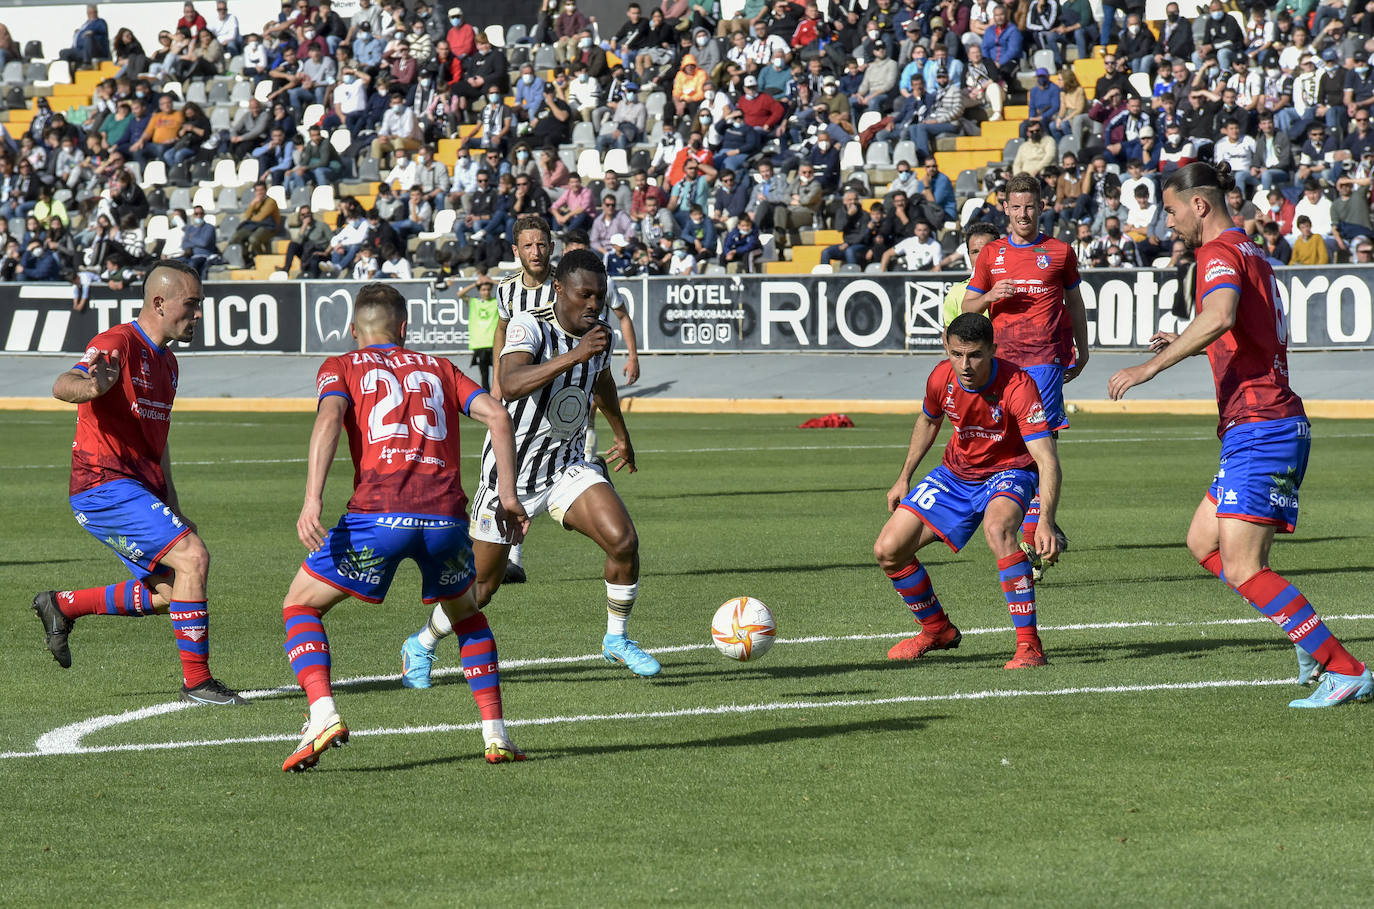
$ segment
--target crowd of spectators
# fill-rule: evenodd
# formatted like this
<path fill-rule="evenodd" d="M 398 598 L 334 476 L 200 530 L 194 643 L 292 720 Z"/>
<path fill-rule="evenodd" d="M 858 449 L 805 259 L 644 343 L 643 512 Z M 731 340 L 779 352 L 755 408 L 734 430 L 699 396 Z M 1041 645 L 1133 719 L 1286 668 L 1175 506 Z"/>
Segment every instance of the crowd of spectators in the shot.
<path fill-rule="evenodd" d="M 1179 257 L 1160 202 L 1162 179 L 1192 160 L 1227 162 L 1237 178 L 1233 217 L 1279 263 L 1368 261 L 1374 152 L 1373 0 L 1292 0 L 1246 6 L 1216 1 L 1191 21 L 1171 2 L 1162 22 L 1144 21 L 1145 0 L 1116 0 L 1095 13 L 1092 0 L 747 0 L 728 17 L 715 0 L 663 0 L 655 7 L 629 3 L 623 24 L 600 24 L 569 0 L 545 0 L 537 21 L 496 42 L 458 6 L 360 0 L 352 17 L 341 17 L 327 0 L 285 0 L 273 22 L 241 23 L 226 0 L 202 14 L 191 1 L 150 50 L 126 26 L 112 31 L 93 5 L 59 56 L 78 69 L 113 59 L 118 72 L 99 84 L 89 109 L 55 112 L 41 96 L 28 130 L 6 136 L 0 155 L 1 279 L 73 281 L 79 302 L 94 281 L 123 281 L 157 254 L 184 256 L 202 270 L 267 254 L 278 239 L 290 240 L 285 270 L 306 276 L 411 276 L 417 268 L 489 268 L 510 257 L 510 227 L 520 214 L 544 214 L 561 237 L 582 235 L 616 275 L 756 270 L 768 234 L 779 252 L 803 243 L 802 231 L 825 228 L 841 235 L 820 257 L 838 268 L 964 268 L 958 230 L 978 220 L 1003 228 L 1000 193 L 1012 172 L 1040 176 L 1047 202 L 1041 227 L 1076 243 L 1085 266 L 1130 267 Z M 978 133 L 980 121 L 1000 121 L 1022 96 L 1028 108 L 1014 153 L 959 190 L 937 164 L 944 137 Z M 169 204 L 169 190 L 205 181 L 222 158 L 258 161 L 259 183 L 212 207 Z M 340 193 L 334 211 L 311 212 L 312 189 L 375 181 L 379 192 Z M 1092 86 L 1078 84 L 1071 60 L 1100 55 L 1106 71 Z M 21 58 L 18 41 L 0 24 L 0 66 Z M 464 140 L 454 166 L 438 159 L 441 139 Z M 438 230 L 438 240 L 411 263 L 412 240 Z M 599 155 L 595 172 L 578 172 L 587 148 Z M 246 82 L 245 101 L 229 99 Z"/>

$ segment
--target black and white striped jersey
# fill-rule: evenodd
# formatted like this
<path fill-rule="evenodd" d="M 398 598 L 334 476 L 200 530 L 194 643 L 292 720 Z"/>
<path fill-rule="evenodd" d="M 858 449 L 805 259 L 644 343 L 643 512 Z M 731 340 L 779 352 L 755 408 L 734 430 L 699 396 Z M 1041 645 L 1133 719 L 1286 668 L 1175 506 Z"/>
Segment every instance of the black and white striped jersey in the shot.
<path fill-rule="evenodd" d="M 613 343 L 591 360 L 576 365 L 525 397 L 505 404 L 514 425 L 517 464 L 516 493 L 523 496 L 536 494 L 550 487 L 563 469 L 583 460 L 586 427 L 594 403 L 593 390 L 597 376 L 610 365 Z M 503 356 L 518 351 L 530 353 L 534 364 L 546 362 L 571 351 L 581 339 L 562 330 L 552 310 L 517 313 L 509 323 Z M 484 484 L 495 487 L 496 464 L 489 434 L 483 446 L 480 476 Z"/>
<path fill-rule="evenodd" d="M 551 312 L 555 297 L 552 270 L 544 283 L 534 288 L 527 287 L 524 280 L 524 271 L 520 270 L 500 282 L 498 286 L 498 315 L 501 320 L 509 322 L 515 314 L 523 312 Z"/>

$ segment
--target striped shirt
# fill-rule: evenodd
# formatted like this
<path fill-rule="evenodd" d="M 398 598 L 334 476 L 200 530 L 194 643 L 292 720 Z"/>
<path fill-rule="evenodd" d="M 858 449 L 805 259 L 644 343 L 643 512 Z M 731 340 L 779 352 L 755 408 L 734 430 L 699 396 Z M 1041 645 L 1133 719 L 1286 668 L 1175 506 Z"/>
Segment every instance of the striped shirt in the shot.
<path fill-rule="evenodd" d="M 527 396 L 505 404 L 514 425 L 517 466 L 516 493 L 523 496 L 536 495 L 551 487 L 562 470 L 583 460 L 586 427 L 593 405 L 593 387 L 598 376 L 610 366 L 613 344 L 588 362 L 576 364 Z M 562 330 L 550 308 L 539 312 L 516 313 L 509 324 L 503 355 L 518 351 L 532 354 L 532 365 L 546 362 L 573 350 L 581 339 Z M 496 462 L 489 434 L 483 446 L 480 475 L 483 483 L 494 488 L 496 484 Z"/>
<path fill-rule="evenodd" d="M 526 286 L 523 269 L 502 280 L 498 287 L 498 315 L 501 320 L 509 322 L 516 313 L 533 312 L 539 315 L 552 312 L 552 307 L 555 299 L 552 269 L 543 283 L 533 288 Z"/>

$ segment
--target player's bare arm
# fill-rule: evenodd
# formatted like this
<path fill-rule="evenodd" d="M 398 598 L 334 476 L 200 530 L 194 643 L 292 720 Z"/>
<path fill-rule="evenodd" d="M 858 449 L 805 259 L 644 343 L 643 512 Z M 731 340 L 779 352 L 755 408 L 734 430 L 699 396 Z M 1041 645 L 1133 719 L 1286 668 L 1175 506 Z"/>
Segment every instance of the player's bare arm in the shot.
<path fill-rule="evenodd" d="M 619 320 L 621 332 L 625 342 L 627 355 L 627 360 L 622 372 L 626 379 L 626 385 L 632 385 L 640 378 L 640 371 L 637 347 L 637 338 L 633 322 L 627 310 L 620 309 L 615 311 Z"/>
<path fill-rule="evenodd" d="M 479 394 L 473 400 L 469 408 L 469 416 L 485 425 L 488 429 L 497 470 L 497 492 L 502 506 L 496 516 L 503 533 L 514 531 L 521 540 L 529 527 L 530 521 L 520 502 L 515 489 L 517 470 L 513 425 L 507 410 L 490 394 L 484 395 Z"/>
<path fill-rule="evenodd" d="M 500 381 L 501 353 L 504 349 L 509 319 L 498 319 L 493 338 L 493 360 L 491 368 L 491 395 L 499 402 L 504 400 Z"/>
<path fill-rule="evenodd" d="M 103 395 L 117 383 L 121 364 L 119 349 L 108 351 L 96 351 L 87 372 L 74 368 L 61 374 L 54 383 L 52 394 L 56 399 L 73 404 L 86 403 Z"/>
<path fill-rule="evenodd" d="M 1076 357 L 1075 364 L 1065 371 L 1064 382 L 1069 382 L 1082 373 L 1089 359 L 1088 325 L 1085 306 L 1079 286 L 1065 291 L 1065 306 L 1069 316 L 1073 334 Z"/>
<path fill-rule="evenodd" d="M 1060 492 L 1061 472 L 1057 454 L 1057 443 L 1052 434 L 1026 442 L 1026 449 L 1035 460 L 1039 474 L 1040 519 L 1036 527 L 1035 544 L 1037 553 L 1043 558 L 1051 562 L 1055 561 L 1060 553 L 1060 546 L 1054 531 L 1056 510 Z"/>
<path fill-rule="evenodd" d="M 923 412 L 917 417 L 911 438 L 908 453 L 897 480 L 887 493 L 887 504 L 889 513 L 893 513 L 910 490 L 913 476 L 916 468 L 934 443 L 943 421 L 943 416 L 932 419 Z"/>
<path fill-rule="evenodd" d="M 594 401 L 597 408 L 602 412 L 613 432 L 614 441 L 606 456 L 608 464 L 613 466 L 613 470 L 617 472 L 627 466 L 631 474 L 637 472 L 634 451 L 620 406 L 617 387 L 609 369 L 600 372 L 593 388 Z"/>
<path fill-rule="evenodd" d="M 976 293 L 971 290 L 966 291 L 961 307 L 962 312 L 985 314 L 993 303 L 1005 300 L 1013 296 L 1016 292 L 1015 282 L 1010 279 L 1003 279 L 998 281 L 986 292 Z"/>
<path fill-rule="evenodd" d="M 504 375 L 502 389 L 506 399 L 512 401 L 525 397 L 546 385 L 556 377 L 579 364 L 587 362 L 608 349 L 611 341 L 610 328 L 602 322 L 587 331 L 572 350 L 545 362 L 534 364 L 530 352 L 517 350 L 501 356 Z"/>
<path fill-rule="evenodd" d="M 1239 298 L 1238 292 L 1226 286 L 1208 295 L 1206 308 L 1200 311 L 1185 330 L 1171 340 L 1163 332 L 1151 338 L 1151 349 L 1158 352 L 1146 363 L 1120 370 L 1111 377 L 1108 387 L 1109 397 L 1113 400 L 1121 400 L 1129 388 L 1147 382 L 1162 371 L 1195 354 L 1202 352 L 1214 341 L 1230 330 L 1234 324 Z"/>
<path fill-rule="evenodd" d="M 305 498 L 297 524 L 298 537 L 310 552 L 315 552 L 322 548 L 327 531 L 321 522 L 323 492 L 329 471 L 335 456 L 342 429 L 343 420 L 349 404 L 347 399 L 339 395 L 328 395 L 320 401 L 309 445 L 307 464 L 307 478 Z"/>

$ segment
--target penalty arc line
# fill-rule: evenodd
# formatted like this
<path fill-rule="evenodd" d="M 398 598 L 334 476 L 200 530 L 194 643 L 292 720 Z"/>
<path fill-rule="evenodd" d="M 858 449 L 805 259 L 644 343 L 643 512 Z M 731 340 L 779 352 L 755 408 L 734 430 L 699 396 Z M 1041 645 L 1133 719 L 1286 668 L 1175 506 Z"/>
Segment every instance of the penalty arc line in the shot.
<path fill-rule="evenodd" d="M 1044 690 L 1012 689 L 992 689 L 944 694 L 895 696 L 886 698 L 819 701 L 773 702 L 739 705 L 731 704 L 634 713 L 588 714 L 507 720 L 507 727 L 542 726 L 598 722 L 620 722 L 720 715 L 735 715 L 792 710 L 814 710 L 906 704 L 989 700 L 1010 698 L 1118 694 L 1169 691 L 1209 690 L 1244 687 L 1295 685 L 1293 678 L 1280 679 L 1241 679 L 1117 686 L 1085 686 Z M 82 747 L 62 752 L 41 751 L 0 753 L 0 759 L 27 757 L 137 752 L 262 743 L 295 741 L 299 735 L 291 734 Z M 350 736 L 410 735 L 480 730 L 481 723 L 463 723 L 350 730 Z"/>
<path fill-rule="evenodd" d="M 124 712 L 96 717 L 57 728 L 39 737 L 33 751 L 0 752 L 0 759 L 135 750 L 156 750 L 214 744 L 234 744 L 291 740 L 292 736 L 271 735 L 210 742 L 177 742 L 146 745 L 82 746 L 81 741 L 85 736 L 101 730 L 191 708 L 197 705 L 175 701 Z M 1163 628 L 1194 628 L 1265 624 L 1269 619 L 1255 617 L 1211 620 L 1199 622 L 1154 622 L 1145 620 L 1133 622 L 1080 623 L 1041 627 L 1041 631 L 1072 631 L 1158 627 Z M 501 663 L 507 671 L 520 668 L 602 661 L 602 654 L 508 660 Z M 778 639 L 782 644 L 826 643 L 891 639 L 905 637 L 907 632 L 834 636 L 814 636 Z M 400 675 L 385 674 L 353 677 L 334 681 L 335 688 L 399 681 Z M 246 698 L 255 699 L 299 695 L 299 687 L 291 685 L 240 693 Z M 652 654 L 677 653 L 712 649 L 714 644 L 692 644 L 649 649 Z M 1374 619 L 1374 614 L 1334 614 L 1326 620 L 1362 621 Z M 963 630 L 965 636 L 1007 632 L 1005 627 L 991 626 Z M 456 675 L 461 672 L 460 666 L 434 670 L 434 676 Z M 513 720 L 508 725 L 526 724 L 553 721 Z M 1182 683 L 1196 687 L 1207 687 L 1213 683 Z M 456 725 L 453 729 L 478 728 L 474 725 Z M 969 699 L 965 696 L 950 696 L 945 699 Z M 669 712 L 672 716 L 693 714 Z M 1148 686 L 1134 690 L 1155 690 Z M 690 708 L 711 711 L 717 708 Z M 430 727 L 414 727 L 421 732 Z M 363 731 L 356 734 L 378 734 Z"/>

